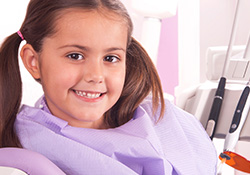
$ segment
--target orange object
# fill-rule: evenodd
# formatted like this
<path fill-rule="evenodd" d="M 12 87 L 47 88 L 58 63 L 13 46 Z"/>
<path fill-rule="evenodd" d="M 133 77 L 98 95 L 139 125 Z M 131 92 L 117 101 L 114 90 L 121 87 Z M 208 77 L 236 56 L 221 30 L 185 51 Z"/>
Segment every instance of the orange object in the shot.
<path fill-rule="evenodd" d="M 224 151 L 224 152 L 220 154 L 219 159 L 221 160 L 226 159 L 225 163 L 230 166 L 234 168 L 243 172 L 250 173 L 250 161 L 236 153 L 228 151 Z"/>

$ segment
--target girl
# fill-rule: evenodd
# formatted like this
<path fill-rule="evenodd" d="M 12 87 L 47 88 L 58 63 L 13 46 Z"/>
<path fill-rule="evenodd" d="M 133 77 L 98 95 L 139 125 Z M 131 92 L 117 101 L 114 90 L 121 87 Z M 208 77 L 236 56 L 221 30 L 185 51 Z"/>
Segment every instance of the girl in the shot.
<path fill-rule="evenodd" d="M 216 174 L 216 155 L 213 145 L 200 124 L 195 118 L 164 100 L 159 78 L 151 60 L 140 44 L 132 36 L 132 22 L 124 6 L 117 0 L 31 0 L 28 7 L 26 17 L 19 31 L 8 37 L 2 45 L 0 52 L 0 112 L 1 116 L 0 137 L 0 147 L 22 147 L 43 154 L 53 162 L 67 174 L 163 174 Z M 21 40 L 28 42 L 21 49 L 21 58 L 26 68 L 34 78 L 43 86 L 44 96 L 36 103 L 35 107 L 23 106 L 19 109 L 22 94 L 21 83 L 18 61 L 18 50 Z"/>

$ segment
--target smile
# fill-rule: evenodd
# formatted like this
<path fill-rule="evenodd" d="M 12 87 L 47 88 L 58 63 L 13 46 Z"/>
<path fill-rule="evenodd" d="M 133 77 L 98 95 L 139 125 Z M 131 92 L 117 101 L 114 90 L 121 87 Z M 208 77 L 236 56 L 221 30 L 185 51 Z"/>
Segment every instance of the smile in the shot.
<path fill-rule="evenodd" d="M 75 90 L 74 93 L 75 91 L 76 95 L 87 98 L 91 99 L 98 98 L 103 94 L 101 93 L 97 93 L 87 92 Z"/>

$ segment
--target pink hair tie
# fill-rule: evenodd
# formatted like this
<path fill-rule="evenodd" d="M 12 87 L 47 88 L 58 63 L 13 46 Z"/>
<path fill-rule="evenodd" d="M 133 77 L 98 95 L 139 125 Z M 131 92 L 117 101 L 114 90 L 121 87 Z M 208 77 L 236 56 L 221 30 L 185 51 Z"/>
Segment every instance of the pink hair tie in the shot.
<path fill-rule="evenodd" d="M 24 38 L 21 32 L 19 30 L 17 33 L 22 40 L 24 40 Z"/>

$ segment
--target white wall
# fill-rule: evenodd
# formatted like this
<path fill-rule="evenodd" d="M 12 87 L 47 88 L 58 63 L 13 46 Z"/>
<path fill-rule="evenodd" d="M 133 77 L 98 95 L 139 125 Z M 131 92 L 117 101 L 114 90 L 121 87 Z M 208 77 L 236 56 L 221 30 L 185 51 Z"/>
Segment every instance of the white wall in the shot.
<path fill-rule="evenodd" d="M 5 1 L 1 0 L 0 3 L 0 43 L 2 42 L 5 37 L 17 31 L 18 31 L 21 26 L 23 20 L 25 16 L 26 8 L 29 1 L 30 0 L 11 0 Z"/>

